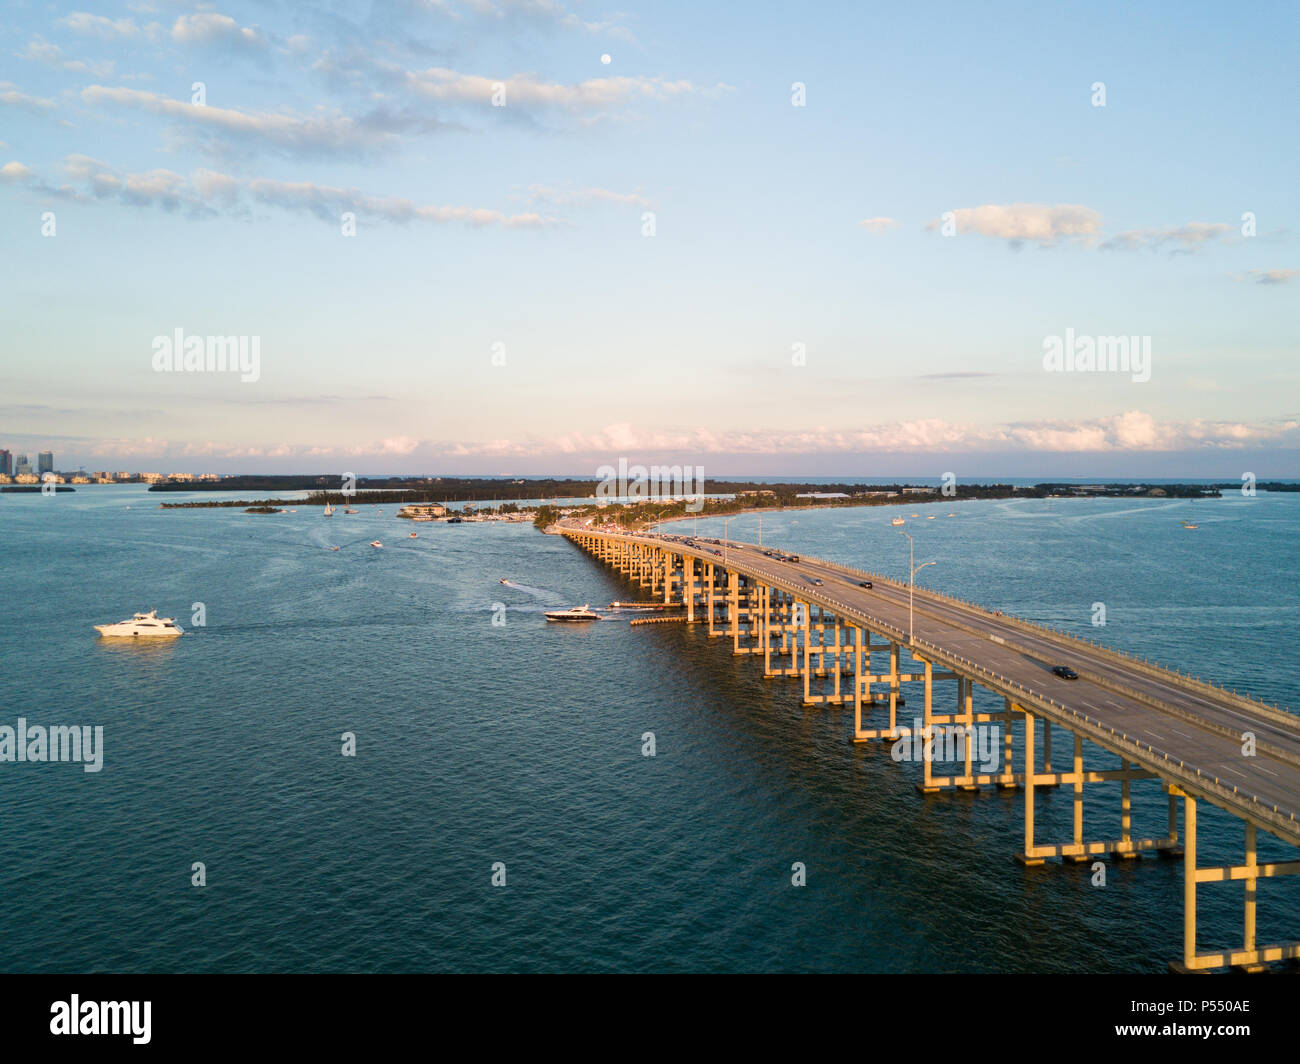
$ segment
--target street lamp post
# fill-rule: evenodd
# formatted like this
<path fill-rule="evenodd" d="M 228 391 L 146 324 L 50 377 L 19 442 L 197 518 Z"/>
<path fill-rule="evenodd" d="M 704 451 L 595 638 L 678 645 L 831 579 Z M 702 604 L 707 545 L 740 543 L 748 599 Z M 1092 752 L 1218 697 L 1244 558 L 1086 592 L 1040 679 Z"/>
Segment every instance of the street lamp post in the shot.
<path fill-rule="evenodd" d="M 930 565 L 937 565 L 935 561 L 925 562 L 918 566 L 914 565 L 914 544 L 913 537 L 909 534 L 900 530 L 900 534 L 905 535 L 909 541 L 909 642 L 914 642 L 913 617 L 913 597 L 916 574 L 922 569 Z"/>
<path fill-rule="evenodd" d="M 723 539 L 724 551 L 723 551 L 724 565 L 727 561 L 728 551 L 727 526 L 730 520 L 734 520 L 737 515 L 733 515 L 732 517 L 723 519 Z"/>

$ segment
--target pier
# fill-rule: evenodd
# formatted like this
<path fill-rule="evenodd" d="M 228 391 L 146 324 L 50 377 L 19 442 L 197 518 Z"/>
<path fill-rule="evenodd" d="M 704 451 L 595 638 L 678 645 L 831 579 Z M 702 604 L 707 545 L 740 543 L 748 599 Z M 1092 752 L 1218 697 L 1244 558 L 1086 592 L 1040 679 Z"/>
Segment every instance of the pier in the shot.
<path fill-rule="evenodd" d="M 1300 860 L 1261 862 L 1256 858 L 1259 831 L 1300 848 L 1300 719 L 1285 710 L 1150 662 L 965 601 L 825 560 L 801 556 L 797 563 L 760 546 L 652 533 L 599 532 L 561 525 L 555 530 L 650 593 L 657 603 L 684 608 L 684 622 L 705 624 L 709 636 L 730 640 L 733 654 L 753 657 L 766 677 L 802 680 L 804 706 L 837 705 L 853 708 L 854 742 L 893 743 L 912 736 L 897 714 L 905 691 L 920 703 L 921 737 L 957 736 L 957 770 L 941 774 L 923 757 L 922 793 L 989 788 L 1023 792 L 1023 847 L 1013 855 L 1024 865 L 1136 858 L 1148 852 L 1183 861 L 1183 951 L 1170 967 L 1183 973 L 1229 968 L 1255 970 L 1272 962 L 1300 959 L 1300 940 L 1261 944 L 1256 935 L 1258 880 L 1300 874 Z M 1200 951 L 1197 942 L 1198 886 L 1228 882 L 1244 884 L 1241 945 L 1227 950 Z M 1243 824 L 1242 861 L 1237 864 L 1201 868 L 1197 856 L 1197 807 L 1202 801 L 1227 812 Z M 1046 842 L 1035 833 L 1036 792 L 1043 787 L 1072 788 L 1073 824 L 1069 839 Z M 1096 838 L 1084 828 L 1083 788 L 1118 783 L 1119 837 Z M 1168 794 L 1168 821 L 1147 838 L 1133 831 L 1131 787 L 1149 783 Z M 978 726 L 1001 727 L 1000 766 L 987 772 L 975 759 L 974 736 Z M 1089 768 L 1084 764 L 1084 741 L 1119 758 L 1119 768 Z M 1001 709 L 976 711 L 973 700 L 977 686 L 999 697 Z M 1078 679 L 1064 679 L 1051 670 L 1062 665 L 1074 670 Z M 1021 723 L 1019 750 L 1011 726 Z"/>

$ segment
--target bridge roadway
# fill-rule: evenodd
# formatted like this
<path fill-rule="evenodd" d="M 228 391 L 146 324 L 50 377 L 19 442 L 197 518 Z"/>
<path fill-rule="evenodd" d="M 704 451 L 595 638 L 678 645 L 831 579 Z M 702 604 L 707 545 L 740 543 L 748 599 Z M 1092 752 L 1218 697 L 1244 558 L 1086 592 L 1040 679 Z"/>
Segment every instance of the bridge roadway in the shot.
<path fill-rule="evenodd" d="M 579 534 L 603 535 L 698 559 L 792 593 L 798 600 L 827 609 L 847 623 L 883 633 L 937 665 L 958 672 L 1176 784 L 1194 797 L 1204 798 L 1293 845 L 1300 845 L 1300 717 L 1095 645 L 943 595 L 915 589 L 913 639 L 908 639 L 908 585 L 830 562 L 803 557 L 797 564 L 766 555 L 758 545 L 730 541 L 724 545 L 667 533 L 603 534 L 583 530 Z M 1080 675 L 1076 681 L 1059 678 L 1050 671 L 1054 665 L 1068 665 Z M 1244 733 L 1256 736 L 1256 755 L 1243 756 Z M 871 590 L 858 586 L 864 579 L 873 582 Z"/>

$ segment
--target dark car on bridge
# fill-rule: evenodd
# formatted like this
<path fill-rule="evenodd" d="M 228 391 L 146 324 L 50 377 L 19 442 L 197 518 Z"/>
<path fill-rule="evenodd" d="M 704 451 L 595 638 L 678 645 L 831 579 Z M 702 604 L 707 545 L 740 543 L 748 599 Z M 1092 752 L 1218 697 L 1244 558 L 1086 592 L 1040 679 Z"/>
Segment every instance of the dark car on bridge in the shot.
<path fill-rule="evenodd" d="M 1064 679 L 1073 680 L 1078 679 L 1078 674 L 1072 669 L 1063 665 L 1057 665 L 1050 670 L 1057 676 Z"/>
<path fill-rule="evenodd" d="M 870 581 L 861 581 L 858 586 L 862 588 L 869 589 L 873 589 L 873 583 Z"/>

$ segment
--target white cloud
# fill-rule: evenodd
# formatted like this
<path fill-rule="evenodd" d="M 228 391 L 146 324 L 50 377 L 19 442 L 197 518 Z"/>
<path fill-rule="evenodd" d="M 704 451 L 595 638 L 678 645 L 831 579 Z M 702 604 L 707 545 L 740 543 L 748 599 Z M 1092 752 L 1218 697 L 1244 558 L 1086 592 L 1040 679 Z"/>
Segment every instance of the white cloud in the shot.
<path fill-rule="evenodd" d="M 88 74 L 97 77 L 108 77 L 113 73 L 114 63 L 108 60 L 96 61 L 72 60 L 65 58 L 62 51 L 58 46 L 37 37 L 28 43 L 26 50 L 22 54 L 23 58 L 40 62 L 52 67 L 75 73 Z"/>
<path fill-rule="evenodd" d="M 551 108 L 577 112 L 591 112 L 626 105 L 636 101 L 660 101 L 700 93 L 699 89 L 689 81 L 647 77 L 619 77 L 590 79 L 576 84 L 548 82 L 527 73 L 498 78 L 459 73 L 446 67 L 406 72 L 405 83 L 409 90 L 428 99 L 491 106 L 498 85 L 504 86 L 506 107 Z"/>
<path fill-rule="evenodd" d="M 639 192 L 621 193 L 597 187 L 575 188 L 556 188 L 537 184 L 529 186 L 529 200 L 535 203 L 551 203 L 556 205 L 585 207 L 597 203 L 610 203 L 647 209 L 652 206 L 651 201 Z"/>
<path fill-rule="evenodd" d="M 59 191 L 76 198 L 114 200 L 133 206 L 180 210 L 204 216 L 222 212 L 248 214 L 248 200 L 284 209 L 307 211 L 336 224 L 345 211 L 356 212 L 360 225 L 375 220 L 393 223 L 421 222 L 515 229 L 540 229 L 559 224 L 557 219 L 533 212 L 509 214 L 499 210 L 471 206 L 423 204 L 401 197 L 371 195 L 357 189 L 265 178 L 244 180 L 209 169 L 197 169 L 187 177 L 165 168 L 136 173 L 125 172 L 92 157 L 78 154 L 67 156 L 62 167 L 70 183 Z M 8 180 L 25 179 L 31 171 L 16 162 L 12 178 L 7 167 L 0 174 Z"/>
<path fill-rule="evenodd" d="M 1266 285 L 1277 285 L 1286 283 L 1294 277 L 1300 275 L 1300 269 L 1290 268 L 1279 268 L 1275 269 L 1251 269 L 1243 275 L 1239 275 L 1237 279 L 1253 281 L 1254 283 Z"/>
<path fill-rule="evenodd" d="M 1102 249 L 1136 250 L 1146 248 L 1157 250 L 1170 245 L 1175 252 L 1189 252 L 1221 238 L 1229 232 L 1230 226 L 1224 223 L 1190 222 L 1183 225 L 1168 227 L 1151 227 L 1124 231 L 1100 244 Z"/>
<path fill-rule="evenodd" d="M 882 232 L 900 225 L 897 221 L 888 217 L 879 216 L 865 219 L 857 224 L 869 232 L 875 233 Z"/>
<path fill-rule="evenodd" d="M 1068 204 L 1051 205 L 1030 203 L 1015 203 L 1004 205 L 984 205 L 972 208 L 961 208 L 953 211 L 957 236 L 972 233 L 1005 240 L 1015 245 L 1028 241 L 1043 246 L 1050 246 L 1063 239 L 1091 242 L 1100 233 L 1101 217 L 1098 212 L 1085 206 Z M 942 220 L 934 220 L 926 228 L 932 231 L 941 228 Z"/>
<path fill-rule="evenodd" d="M 246 142 L 250 141 L 296 153 L 346 153 L 387 147 L 397 142 L 394 134 L 372 127 L 336 112 L 304 116 L 286 113 L 247 112 L 233 109 L 197 105 L 143 90 L 93 85 L 81 90 L 82 101 L 92 105 L 104 103 L 135 108 L 174 119 L 197 128 Z"/>
<path fill-rule="evenodd" d="M 0 106 L 11 106 L 37 113 L 45 112 L 54 108 L 54 101 L 30 95 L 18 90 L 16 86 L 9 82 L 0 81 Z"/>
<path fill-rule="evenodd" d="M 125 18 L 114 20 L 100 15 L 83 12 L 76 12 L 57 20 L 59 24 L 77 33 L 96 37 L 107 40 L 139 38 L 143 31 L 133 18 Z"/>
<path fill-rule="evenodd" d="M 212 12 L 201 12 L 179 16 L 171 29 L 171 37 L 177 43 L 187 45 L 228 47 L 237 50 L 260 52 L 267 48 L 267 39 L 257 27 L 242 27 L 230 16 Z"/>
<path fill-rule="evenodd" d="M 18 183 L 26 180 L 31 176 L 32 170 L 18 161 L 12 161 L 0 166 L 0 181 L 11 183 Z"/>

